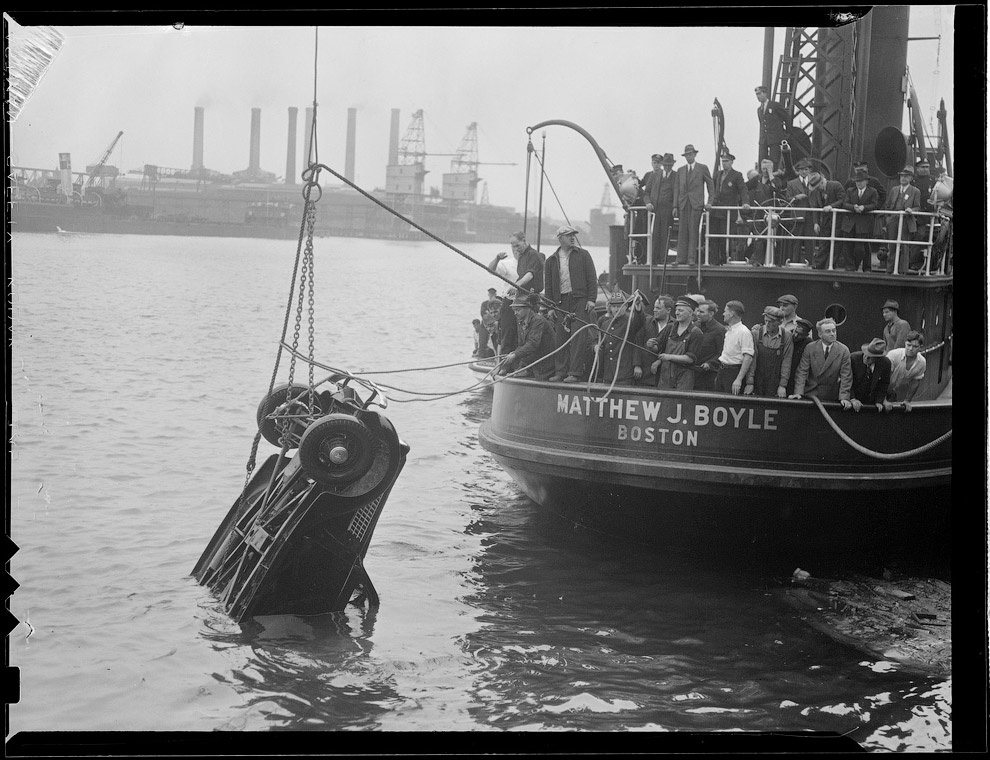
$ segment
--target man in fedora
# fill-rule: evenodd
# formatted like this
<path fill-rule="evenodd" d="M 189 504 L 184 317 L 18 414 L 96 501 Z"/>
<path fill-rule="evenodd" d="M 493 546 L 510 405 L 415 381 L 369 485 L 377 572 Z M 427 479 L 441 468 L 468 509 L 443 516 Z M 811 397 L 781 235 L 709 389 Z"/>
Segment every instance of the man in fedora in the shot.
<path fill-rule="evenodd" d="M 678 221 L 678 243 L 676 264 L 693 264 L 697 262 L 700 223 L 703 211 L 707 206 L 705 192 L 709 200 L 714 196 L 714 183 L 708 166 L 695 162 L 697 151 L 692 144 L 687 144 L 683 154 L 687 165 L 678 168 L 674 182 L 673 201 L 674 214 Z"/>
<path fill-rule="evenodd" d="M 671 153 L 652 155 L 653 169 L 644 176 L 643 187 L 644 200 L 647 210 L 655 214 L 653 229 L 653 263 L 662 264 L 668 254 L 671 228 L 673 224 L 673 208 L 674 174 L 672 168 L 676 160 Z"/>
<path fill-rule="evenodd" d="M 918 269 L 923 259 L 920 247 L 907 242 L 914 240 L 918 227 L 914 212 L 921 210 L 921 191 L 911 183 L 915 173 L 913 167 L 906 167 L 899 172 L 899 185 L 891 189 L 883 206 L 884 210 L 899 212 L 903 210 L 904 214 L 890 214 L 885 217 L 885 231 L 888 242 L 888 254 L 886 264 L 886 273 L 893 273 L 897 260 L 897 272 L 901 274 L 908 272 L 909 263 L 912 268 Z M 898 251 L 897 239 L 901 241 Z"/>
<path fill-rule="evenodd" d="M 892 364 L 886 356 L 886 345 L 883 339 L 875 338 L 850 355 L 852 375 L 851 403 L 854 410 L 858 412 L 864 404 L 873 404 L 880 411 L 890 411 L 891 405 L 887 398 L 891 378 Z"/>
<path fill-rule="evenodd" d="M 849 349 L 837 339 L 837 326 L 833 318 L 824 318 L 816 323 L 816 328 L 820 339 L 807 345 L 802 355 L 796 371 L 793 392 L 788 398 L 799 399 L 805 396 L 815 396 L 822 401 L 838 401 L 844 409 L 852 408 L 851 400 L 852 374 Z"/>
<path fill-rule="evenodd" d="M 743 223 L 742 214 L 749 211 L 749 194 L 746 183 L 741 173 L 733 168 L 735 156 L 725 151 L 721 157 L 721 166 L 716 172 L 714 179 L 715 192 L 712 201 L 713 208 L 709 214 L 710 230 L 712 234 L 737 234 L 737 224 Z M 742 260 L 741 250 L 745 241 L 731 238 L 711 238 L 711 263 L 720 265 L 726 263 L 726 250 L 731 251 L 731 260 Z M 716 207 L 742 207 L 742 209 L 720 210 Z"/>
<path fill-rule="evenodd" d="M 578 231 L 573 227 L 564 225 L 555 232 L 560 246 L 546 259 L 544 273 L 545 294 L 554 305 L 555 320 L 554 327 L 558 347 L 562 346 L 571 339 L 567 349 L 555 354 L 555 372 L 550 381 L 579 382 L 585 375 L 586 352 L 589 345 L 589 329 L 579 329 L 594 323 L 593 317 L 597 294 L 597 276 L 594 262 L 589 252 L 579 247 L 577 239 Z"/>
<path fill-rule="evenodd" d="M 812 208 L 822 210 L 813 212 L 812 227 L 816 236 L 827 238 L 831 237 L 833 225 L 833 210 L 840 207 L 846 197 L 846 193 L 841 183 L 825 179 L 823 175 L 817 172 L 811 172 L 809 176 L 810 198 L 810 204 Z M 820 245 L 816 246 L 812 263 L 815 269 L 828 269 L 830 253 L 832 248 L 830 241 L 822 241 Z M 833 266 L 838 259 L 834 259 Z M 839 248 L 836 247 L 836 256 Z"/>
<path fill-rule="evenodd" d="M 758 159 L 771 159 L 775 168 L 780 165 L 781 157 L 781 142 L 786 139 L 789 127 L 788 120 L 785 109 L 781 106 L 769 100 L 769 91 L 766 86 L 760 85 L 755 88 L 755 94 L 760 104 L 757 113 L 759 121 L 759 140 Z"/>
<path fill-rule="evenodd" d="M 814 226 L 816 221 L 811 210 L 812 191 L 810 177 L 812 165 L 806 157 L 793 164 L 798 176 L 787 183 L 787 198 L 792 208 L 797 210 L 793 213 L 797 219 L 791 231 L 796 238 L 787 242 L 785 257 L 796 262 L 813 262 L 814 256 L 815 240 L 802 238 L 813 238 L 815 234 Z"/>
<path fill-rule="evenodd" d="M 857 165 L 853 178 L 856 186 L 848 193 L 842 207 L 851 213 L 842 215 L 840 226 L 843 238 L 840 257 L 845 271 L 856 271 L 861 267 L 864 272 L 872 271 L 870 244 L 864 241 L 870 240 L 874 227 L 874 221 L 870 212 L 877 210 L 880 204 L 877 190 L 869 185 L 869 174 L 865 167 Z"/>
<path fill-rule="evenodd" d="M 882 332 L 887 351 L 904 347 L 907 334 L 911 332 L 911 325 L 899 316 L 899 302 L 889 299 L 883 304 L 882 314 L 885 324 Z"/>

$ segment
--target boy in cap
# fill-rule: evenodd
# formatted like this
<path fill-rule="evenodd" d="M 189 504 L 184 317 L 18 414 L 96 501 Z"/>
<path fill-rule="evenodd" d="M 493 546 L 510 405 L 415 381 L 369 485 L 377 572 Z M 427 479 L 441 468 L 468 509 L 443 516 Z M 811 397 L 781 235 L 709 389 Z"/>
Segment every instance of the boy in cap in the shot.
<path fill-rule="evenodd" d="M 885 357 L 886 347 L 883 339 L 876 338 L 862 346 L 861 350 L 851 354 L 850 359 L 852 374 L 851 404 L 853 409 L 858 412 L 864 404 L 874 404 L 879 411 L 888 411 L 892 408 L 887 396 L 891 375 L 891 361 Z"/>
<path fill-rule="evenodd" d="M 899 305 L 897 301 L 889 299 L 882 306 L 882 316 L 885 323 L 882 334 L 885 341 L 887 352 L 904 346 L 907 334 L 912 330 L 910 324 L 899 316 Z"/>
<path fill-rule="evenodd" d="M 693 367 L 696 361 L 702 339 L 702 334 L 699 328 L 693 324 L 694 314 L 698 306 L 698 302 L 687 296 L 681 296 L 674 302 L 674 321 L 662 330 L 655 339 L 648 341 L 648 347 L 658 350 L 658 358 L 652 363 L 651 371 L 657 378 L 657 387 L 662 390 L 691 391 L 694 387 L 695 373 Z"/>
<path fill-rule="evenodd" d="M 907 273 L 909 265 L 917 270 L 923 258 L 920 247 L 907 242 L 914 239 L 918 228 L 917 221 L 913 214 L 921 209 L 921 191 L 910 183 L 914 176 L 914 168 L 906 167 L 899 172 L 899 184 L 888 193 L 883 208 L 888 211 L 905 212 L 901 214 L 890 214 L 885 217 L 885 231 L 887 240 L 892 242 L 888 243 L 888 252 L 886 264 L 886 273 L 893 273 L 896 259 L 897 273 Z M 897 245 L 898 233 L 900 233 L 900 246 Z"/>
<path fill-rule="evenodd" d="M 562 226 L 556 231 L 559 245 L 555 252 L 546 259 L 544 273 L 545 294 L 555 306 L 554 328 L 558 348 L 568 342 L 568 348 L 555 354 L 555 371 L 550 381 L 579 382 L 585 375 L 585 361 L 590 339 L 589 329 L 581 329 L 592 322 L 597 294 L 597 277 L 594 263 L 589 252 L 577 245 L 577 230 L 570 226 Z"/>
<path fill-rule="evenodd" d="M 710 207 L 709 203 L 714 194 L 714 185 L 710 171 L 706 165 L 695 162 L 697 151 L 692 144 L 687 144 L 683 155 L 687 163 L 677 169 L 674 184 L 673 201 L 674 215 L 678 222 L 678 243 L 676 265 L 686 264 L 691 265 L 697 263 L 700 225 L 703 210 Z M 706 202 L 706 189 L 708 201 Z"/>
<path fill-rule="evenodd" d="M 752 330 L 755 353 L 748 370 L 744 390 L 745 395 L 749 395 L 786 397 L 786 389 L 791 373 L 793 349 L 793 342 L 790 334 L 780 328 L 784 315 L 780 308 L 768 305 L 763 312 L 763 322 L 754 326 Z"/>

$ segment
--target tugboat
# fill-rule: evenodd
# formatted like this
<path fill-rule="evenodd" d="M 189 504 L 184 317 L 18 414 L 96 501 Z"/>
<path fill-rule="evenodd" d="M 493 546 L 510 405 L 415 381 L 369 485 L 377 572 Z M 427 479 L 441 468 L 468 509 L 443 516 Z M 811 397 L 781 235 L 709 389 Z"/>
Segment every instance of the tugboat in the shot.
<path fill-rule="evenodd" d="M 901 170 L 923 160 L 946 170 L 933 191 L 937 211 L 915 216 L 929 225 L 927 240 L 919 243 L 928 254 L 920 270 L 903 273 L 845 271 L 838 263 L 839 235 L 814 238 L 829 254 L 824 268 L 768 257 L 764 265 L 716 263 L 714 240 L 745 241 L 761 235 L 770 249 L 801 239 L 781 219 L 793 211 L 766 207 L 763 228 L 715 234 L 704 211 L 696 265 L 667 267 L 666 252 L 656 257 L 650 232 L 639 236 L 648 252 L 644 265 L 632 254 L 636 236 L 617 226 L 611 228 L 610 275 L 625 293 L 699 294 L 722 305 L 733 299 L 744 303 L 749 315 L 760 313 L 784 294 L 796 294 L 802 317 L 815 321 L 830 316 L 838 325 L 839 340 L 854 351 L 878 336 L 882 328 L 881 310 L 888 299 L 899 302 L 901 316 L 926 337 L 927 373 L 912 405 L 881 411 L 867 404 L 859 411 L 845 411 L 838 403 L 604 384 L 595 382 L 563 383 L 506 378 L 494 388 L 491 418 L 480 426 L 479 440 L 533 501 L 558 513 L 606 516 L 617 524 L 626 513 L 654 514 L 698 504 L 723 513 L 744 504 L 864 505 L 884 500 L 900 503 L 941 493 L 946 504 L 952 477 L 952 310 L 951 205 L 951 168 L 946 129 L 935 149 L 913 128 L 909 139 L 889 124 L 902 124 L 903 98 L 877 97 L 878 88 L 897 87 L 904 77 L 907 39 L 907 8 L 878 8 L 848 27 L 812 30 L 789 28 L 775 96 L 802 127 L 790 129 L 791 160 L 807 157 L 824 177 L 844 181 L 860 156 L 892 186 Z M 849 133 L 833 140 L 820 122 L 831 98 L 837 99 L 849 84 L 862 120 L 847 124 Z M 796 78 L 808 67 L 798 66 L 808 40 L 830 89 L 808 88 L 818 99 L 812 107 L 799 102 Z M 547 121 L 528 128 L 529 132 L 560 125 L 579 132 L 589 141 L 628 215 L 647 214 L 649 231 L 654 227 L 653 212 L 627 205 L 605 153 L 585 130 L 569 121 Z M 900 264 L 911 238 L 902 222 L 895 240 L 878 240 Z M 851 61 L 869 69 L 869 94 L 850 69 Z M 870 53 L 871 16 L 873 30 L 885 31 Z M 845 211 L 831 210 L 834 231 Z M 912 88 L 910 99 L 915 114 L 920 111 Z"/>

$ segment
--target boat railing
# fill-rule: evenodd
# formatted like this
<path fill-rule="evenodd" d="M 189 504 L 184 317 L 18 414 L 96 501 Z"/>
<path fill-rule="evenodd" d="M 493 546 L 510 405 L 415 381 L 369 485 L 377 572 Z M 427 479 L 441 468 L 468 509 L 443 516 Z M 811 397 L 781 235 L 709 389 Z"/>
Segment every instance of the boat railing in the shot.
<path fill-rule="evenodd" d="M 951 273 L 952 262 L 948 255 L 932 256 L 943 218 L 939 211 L 929 212 L 914 211 L 910 214 L 927 233 L 924 240 L 915 239 L 905 225 L 908 211 L 880 210 L 865 213 L 874 217 L 898 216 L 897 238 L 877 237 L 852 237 L 839 233 L 839 215 L 855 213 L 838 207 L 826 212 L 823 208 L 758 206 L 753 204 L 747 208 L 740 206 L 719 206 L 704 210 L 699 228 L 699 243 L 703 265 L 713 265 L 712 241 L 736 241 L 741 247 L 762 239 L 766 247 L 762 267 L 803 266 L 821 271 L 844 271 L 845 267 L 837 260 L 841 246 L 857 243 L 869 245 L 878 244 L 887 248 L 887 255 L 893 257 L 892 273 L 904 273 L 908 268 L 902 265 L 902 257 L 909 255 L 911 247 L 921 248 L 925 261 L 919 271 L 910 270 L 912 275 L 945 275 Z M 642 241 L 647 249 L 646 266 L 661 266 L 664 259 L 655 255 L 653 231 L 657 214 L 643 206 L 630 206 L 628 210 L 627 230 L 636 230 L 639 213 L 647 215 L 646 232 L 628 232 L 628 264 L 634 264 L 636 243 Z M 820 267 L 801 262 L 781 261 L 780 249 L 787 253 L 787 245 L 801 246 L 803 241 L 813 241 L 813 245 L 829 247 L 827 259 Z M 789 225 L 804 224 L 808 212 L 823 220 L 826 214 L 830 215 L 829 225 L 818 234 L 804 235 L 794 234 Z M 725 214 L 725 232 L 712 232 L 709 221 L 713 214 Z M 744 220 L 736 225 L 736 232 L 729 233 L 733 213 Z M 742 258 L 737 263 L 749 263 Z"/>

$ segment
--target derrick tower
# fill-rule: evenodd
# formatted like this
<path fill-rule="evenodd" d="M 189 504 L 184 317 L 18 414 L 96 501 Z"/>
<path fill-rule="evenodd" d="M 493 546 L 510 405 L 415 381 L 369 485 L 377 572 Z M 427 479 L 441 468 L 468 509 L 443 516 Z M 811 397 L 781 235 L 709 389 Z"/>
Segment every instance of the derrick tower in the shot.
<path fill-rule="evenodd" d="M 788 27 L 773 89 L 773 100 L 783 105 L 791 117 L 790 140 L 793 160 L 808 156 L 830 176 L 843 181 L 850 175 L 852 164 L 861 159 L 867 163 L 872 174 L 892 177 L 909 161 L 928 154 L 925 137 L 912 126 L 909 139 L 900 132 L 904 121 L 904 104 L 909 101 L 917 108 L 907 73 L 907 53 L 909 10 L 908 6 L 875 6 L 861 18 L 836 28 Z"/>
<path fill-rule="evenodd" d="M 391 196 L 422 196 L 424 192 L 424 180 L 427 173 L 425 166 L 426 152 L 422 109 L 415 112 L 396 152 L 396 163 L 387 165 L 386 193 Z"/>
<path fill-rule="evenodd" d="M 467 126 L 467 130 L 451 162 L 451 171 L 443 174 L 443 200 L 464 201 L 475 202 L 476 192 L 480 179 L 478 175 L 479 162 L 478 158 L 477 123 L 473 122 Z"/>

